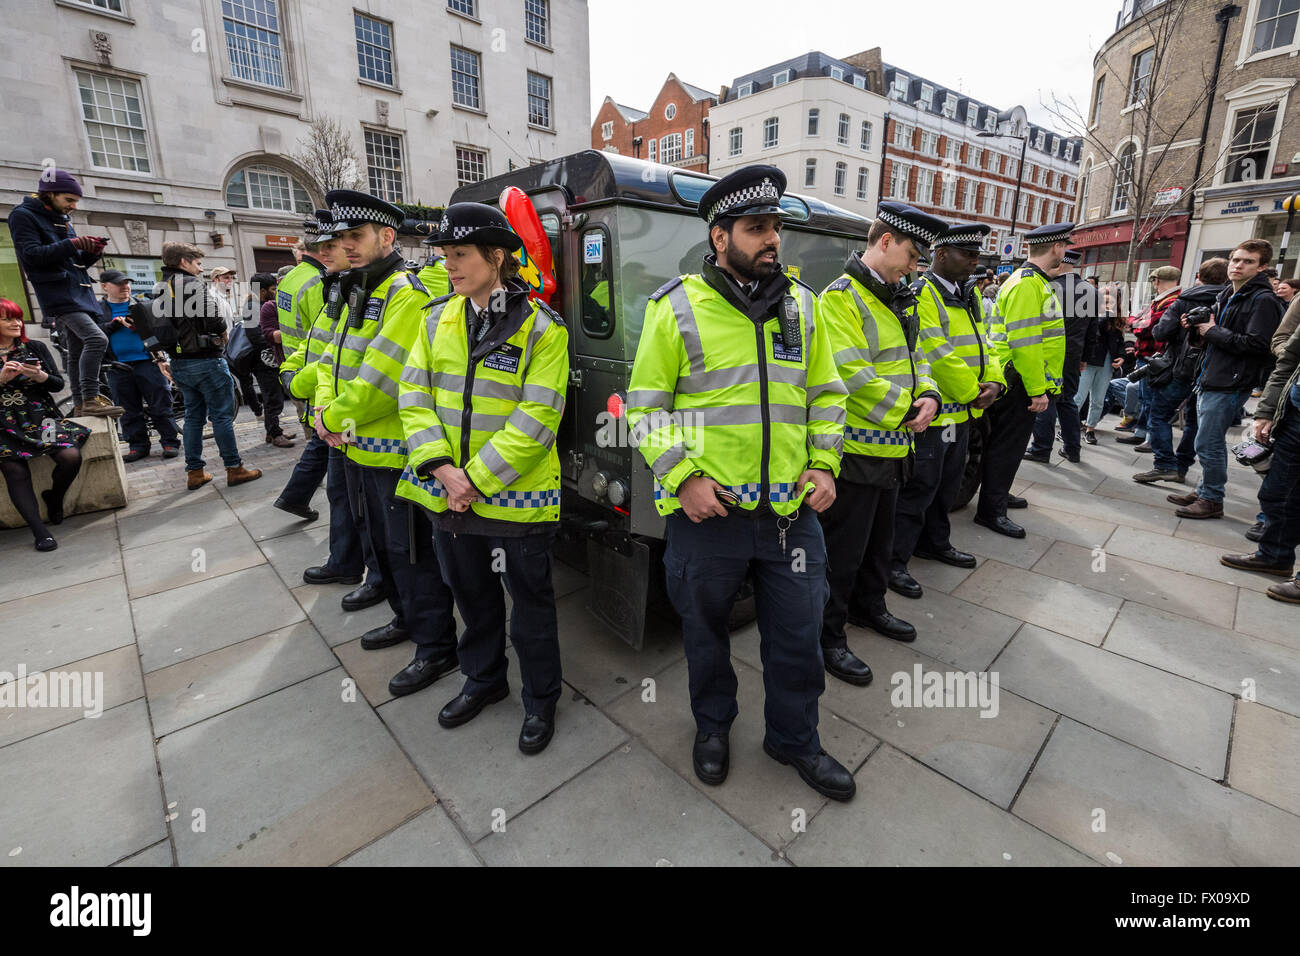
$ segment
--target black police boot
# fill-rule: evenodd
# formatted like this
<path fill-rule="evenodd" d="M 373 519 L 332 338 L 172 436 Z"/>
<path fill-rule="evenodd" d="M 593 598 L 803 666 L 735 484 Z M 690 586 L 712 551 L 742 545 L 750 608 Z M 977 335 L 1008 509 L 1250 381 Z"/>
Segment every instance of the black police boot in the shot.
<path fill-rule="evenodd" d="M 546 748 L 553 736 L 554 730 L 554 720 L 553 716 L 549 718 L 539 715 L 527 715 L 521 729 L 518 742 L 519 749 L 523 754 L 531 755 L 539 753 Z"/>
<path fill-rule="evenodd" d="M 902 596 L 913 599 L 920 599 L 923 594 L 923 587 L 906 571 L 891 570 L 889 574 L 888 587 Z"/>
<path fill-rule="evenodd" d="M 933 552 L 919 549 L 914 552 L 914 557 L 919 557 L 924 559 L 936 561 L 960 568 L 971 569 L 977 567 L 977 560 L 974 555 L 960 551 L 950 546 L 942 551 Z"/>
<path fill-rule="evenodd" d="M 449 729 L 463 725 L 473 719 L 488 705 L 505 699 L 509 692 L 508 685 L 503 683 L 499 688 L 476 695 L 459 694 L 445 705 L 438 715 L 438 722 L 443 727 Z"/>
<path fill-rule="evenodd" d="M 1025 529 L 1004 516 L 999 516 L 995 518 L 985 518 L 978 515 L 973 519 L 975 523 L 988 528 L 998 533 L 1009 537 L 1021 539 L 1026 537 Z"/>
<path fill-rule="evenodd" d="M 703 782 L 710 785 L 718 785 L 724 782 L 728 774 L 729 766 L 729 738 L 727 733 L 710 733 L 698 732 L 693 749 L 693 767 L 698 778 Z"/>
<path fill-rule="evenodd" d="M 846 647 L 828 648 L 822 647 L 825 670 L 833 676 L 847 683 L 858 686 L 865 686 L 871 683 L 873 675 L 869 666 L 857 657 Z"/>
<path fill-rule="evenodd" d="M 316 521 L 319 517 L 319 512 L 308 505 L 303 505 L 297 504 L 287 501 L 283 498 L 278 498 L 273 504 L 274 508 L 281 510 L 301 518 L 307 521 Z"/>
<path fill-rule="evenodd" d="M 455 650 L 443 657 L 430 659 L 415 659 L 392 678 L 388 684 L 389 691 L 395 698 L 413 693 L 429 686 L 442 676 L 459 668 L 458 658 Z"/>
<path fill-rule="evenodd" d="M 314 566 L 306 569 L 303 573 L 303 581 L 308 584 L 321 584 L 338 583 L 352 585 L 361 583 L 362 575 L 343 575 L 326 566 Z"/>
<path fill-rule="evenodd" d="M 349 612 L 365 609 L 383 602 L 386 598 L 386 593 L 384 588 L 376 586 L 367 582 L 344 595 L 341 601 L 342 611 Z"/>
<path fill-rule="evenodd" d="M 406 628 L 400 626 L 391 621 L 386 624 L 369 630 L 361 637 L 360 646 L 366 650 L 375 650 L 392 646 L 409 639 L 409 633 Z"/>
<path fill-rule="evenodd" d="M 1050 450 L 1044 451 L 1037 451 L 1031 449 L 1024 451 L 1023 458 L 1024 460 L 1036 462 L 1044 464 L 1050 464 L 1051 459 Z"/>
<path fill-rule="evenodd" d="M 1011 509 L 1022 509 L 1027 508 L 1028 503 L 1026 499 L 1022 497 L 1013 495 L 1007 495 L 1007 507 Z"/>
<path fill-rule="evenodd" d="M 763 750 L 780 764 L 793 765 L 805 783 L 820 794 L 838 801 L 847 801 L 853 797 L 856 791 L 856 785 L 851 773 L 841 764 L 823 750 L 811 757 L 800 757 L 786 754 L 778 750 L 765 739 Z"/>
<path fill-rule="evenodd" d="M 849 622 L 875 631 L 883 636 L 902 642 L 911 642 L 915 640 L 917 635 L 915 627 L 909 623 L 892 615 L 886 608 L 869 611 L 864 615 L 850 615 Z"/>

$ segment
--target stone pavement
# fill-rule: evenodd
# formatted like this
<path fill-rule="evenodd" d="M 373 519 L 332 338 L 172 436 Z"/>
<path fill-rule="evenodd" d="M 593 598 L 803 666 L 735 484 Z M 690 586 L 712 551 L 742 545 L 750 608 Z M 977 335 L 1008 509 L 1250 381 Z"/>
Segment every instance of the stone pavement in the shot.
<path fill-rule="evenodd" d="M 345 588 L 303 586 L 300 570 L 323 557 L 327 515 L 309 525 L 270 508 L 298 452 L 267 447 L 245 409 L 238 429 L 250 464 L 268 469 L 262 480 L 230 490 L 222 478 L 194 493 L 184 492 L 181 461 L 132 464 L 133 501 L 122 511 L 69 518 L 54 553 L 34 553 L 26 530 L 0 534 L 0 669 L 102 673 L 102 716 L 83 717 L 83 708 L 0 708 L 0 862 L 6 865 L 387 864 L 699 864 L 1244 865 L 1300 863 L 1300 611 L 1265 598 L 1269 579 L 1220 567 L 1220 552 L 1246 549 L 1258 478 L 1232 463 L 1226 520 L 1195 523 L 1174 518 L 1163 487 L 1136 486 L 1128 477 L 1151 460 L 1104 436 L 1081 464 L 1023 465 L 1017 489 L 1032 505 L 1015 516 L 1031 533 L 1017 542 L 971 525 L 969 510 L 954 516 L 954 543 L 981 556 L 974 572 L 916 560 L 912 569 L 927 591 L 917 602 L 890 595 L 891 609 L 918 624 L 920 639 L 906 646 L 851 628 L 850 643 L 877 673 L 867 689 L 828 680 L 820 717 L 825 748 L 855 770 L 860 792 L 850 804 L 827 803 L 762 753 L 762 672 L 755 626 L 733 636 L 741 711 L 732 733 L 732 773 L 723 787 L 704 787 L 691 772 L 687 675 L 677 628 L 659 622 L 639 653 L 600 630 L 588 613 L 586 578 L 556 563 L 565 686 L 554 743 L 541 756 L 522 757 L 515 744 L 522 713 L 515 677 L 511 697 L 455 732 L 437 727 L 435 713 L 460 687 L 455 675 L 414 696 L 391 700 L 385 685 L 410 650 L 360 651 L 357 636 L 388 617 L 385 607 L 345 616 L 337 603 Z M 893 679 L 987 671 L 998 675 L 997 695 L 982 708 L 911 691 L 891 701 Z"/>

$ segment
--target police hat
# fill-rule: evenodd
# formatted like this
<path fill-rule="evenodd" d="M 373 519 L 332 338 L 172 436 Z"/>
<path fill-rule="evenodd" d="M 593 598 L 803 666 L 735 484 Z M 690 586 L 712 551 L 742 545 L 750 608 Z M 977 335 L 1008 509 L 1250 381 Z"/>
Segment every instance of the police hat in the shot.
<path fill-rule="evenodd" d="M 473 244 L 500 247 L 512 252 L 521 248 L 523 243 L 519 236 L 513 231 L 506 216 L 497 208 L 483 204 L 466 202 L 453 204 L 447 207 L 436 231 L 423 242 L 429 245 Z"/>
<path fill-rule="evenodd" d="M 399 229 L 405 216 L 401 209 L 379 198 L 360 191 L 339 189 L 328 192 L 326 196 L 334 222 L 334 232 L 342 232 L 369 223 Z"/>
<path fill-rule="evenodd" d="M 1050 244 L 1061 241 L 1068 241 L 1075 228 L 1074 222 L 1060 222 L 1041 226 L 1024 234 L 1025 241 L 1029 246 Z"/>
<path fill-rule="evenodd" d="M 715 182 L 700 198 L 698 212 L 710 227 L 722 216 L 781 214 L 780 200 L 784 193 L 787 181 L 784 173 L 774 165 L 751 165 L 732 172 Z"/>
<path fill-rule="evenodd" d="M 876 218 L 896 233 L 912 240 L 919 253 L 924 257 L 929 251 L 929 246 L 949 227 L 945 221 L 904 203 L 885 201 L 878 204 Z"/>
<path fill-rule="evenodd" d="M 1082 251 L 1078 249 L 1068 249 L 1063 256 L 1063 263 L 1072 266 L 1077 266 L 1081 264 L 1083 256 Z"/>
<path fill-rule="evenodd" d="M 991 228 L 988 224 L 974 223 L 951 223 L 934 241 L 934 247 L 947 246 L 970 251 L 979 251 L 985 237 L 991 232 Z"/>
<path fill-rule="evenodd" d="M 322 229 L 322 223 L 333 221 L 329 209 L 316 209 L 313 213 L 305 218 L 303 224 L 304 242 L 315 243 L 321 241 L 320 236 Z"/>

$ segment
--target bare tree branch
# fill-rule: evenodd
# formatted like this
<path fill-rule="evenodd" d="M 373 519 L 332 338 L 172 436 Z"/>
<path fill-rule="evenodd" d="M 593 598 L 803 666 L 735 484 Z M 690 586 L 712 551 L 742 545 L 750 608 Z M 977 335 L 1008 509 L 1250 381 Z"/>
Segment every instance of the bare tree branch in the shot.
<path fill-rule="evenodd" d="M 299 140 L 299 151 L 292 157 L 313 180 L 322 193 L 335 189 L 356 189 L 364 186 L 363 166 L 356 152 L 350 133 L 339 121 L 327 115 L 323 115 L 314 120 L 305 138 Z"/>

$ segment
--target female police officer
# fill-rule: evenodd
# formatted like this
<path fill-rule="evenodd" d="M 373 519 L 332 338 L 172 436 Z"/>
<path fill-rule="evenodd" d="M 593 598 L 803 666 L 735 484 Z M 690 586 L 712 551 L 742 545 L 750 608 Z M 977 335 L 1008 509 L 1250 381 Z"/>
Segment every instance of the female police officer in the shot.
<path fill-rule="evenodd" d="M 466 626 L 460 647 L 460 665 L 466 679 L 462 692 L 441 710 L 438 723 L 450 729 L 470 721 L 487 705 L 508 696 L 504 603 L 499 576 L 503 572 L 513 603 L 509 635 L 520 662 L 525 719 L 518 742 L 525 754 L 539 753 L 551 740 L 562 683 L 550 549 L 558 525 L 561 483 L 555 439 L 563 411 L 569 365 L 567 328 L 555 312 L 529 297 L 529 287 L 518 278 L 513 252 L 523 244 L 501 212 L 484 204 L 462 203 L 449 206 L 431 242 L 442 247 L 453 294 L 433 300 L 413 345 L 399 389 L 399 409 L 410 458 L 396 494 L 421 505 L 433 514 L 438 557 Z"/>

